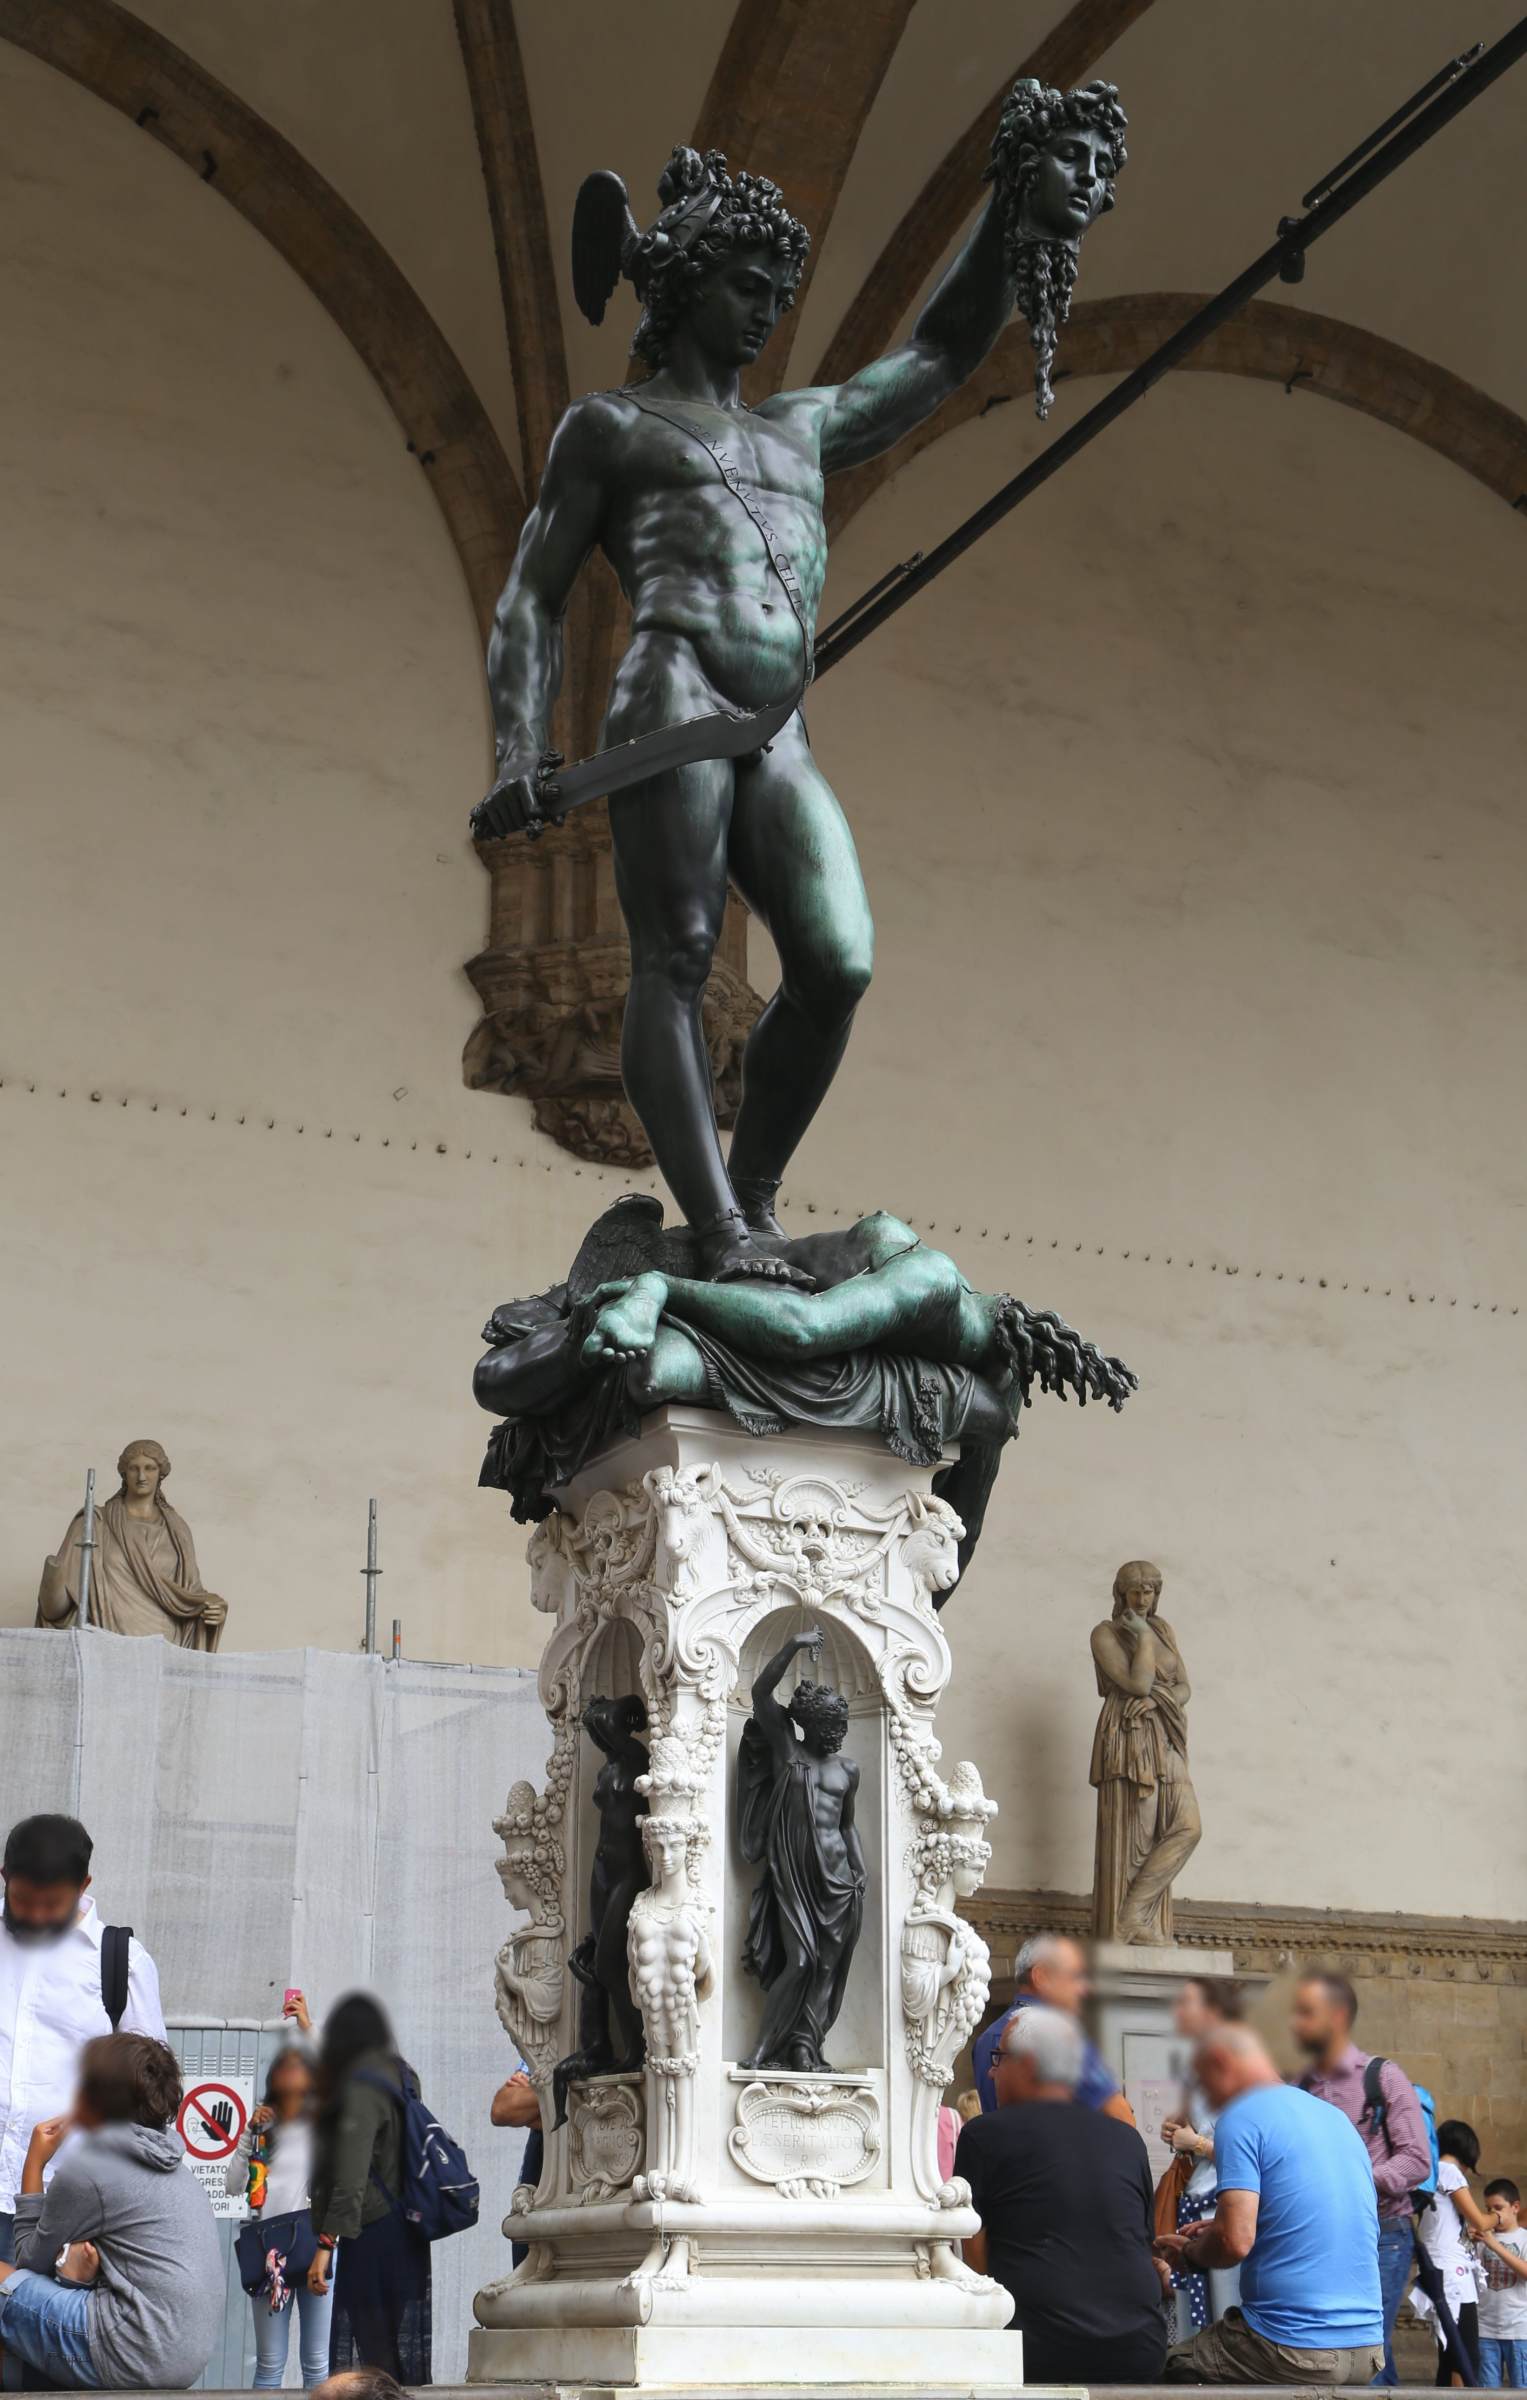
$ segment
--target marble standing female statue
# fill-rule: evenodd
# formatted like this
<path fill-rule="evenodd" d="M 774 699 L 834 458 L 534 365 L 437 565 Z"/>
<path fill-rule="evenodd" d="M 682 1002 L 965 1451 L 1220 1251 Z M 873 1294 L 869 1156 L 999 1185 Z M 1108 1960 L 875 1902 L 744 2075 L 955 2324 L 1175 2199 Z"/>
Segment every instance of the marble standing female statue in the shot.
<path fill-rule="evenodd" d="M 157 1440 L 131 1442 L 117 1460 L 121 1488 L 95 1512 L 95 1548 L 89 1588 L 89 1622 L 97 1628 L 128 1635 L 157 1635 L 180 1647 L 216 1651 L 227 1615 L 227 1601 L 202 1586 L 189 1526 L 162 1496 L 171 1461 Z M 74 1519 L 57 1554 L 45 1561 L 38 1598 L 37 1625 L 67 1629 L 77 1621 L 81 1580 L 83 1513 Z"/>
<path fill-rule="evenodd" d="M 1171 1886 L 1202 1834 L 1198 1806 L 1188 1770 L 1186 1711 L 1190 1688 L 1174 1632 L 1158 1612 L 1163 1580 L 1160 1570 L 1144 1560 L 1122 1565 L 1114 1581 L 1112 1618 L 1094 1628 L 1090 1642 L 1102 1704 L 1089 1776 L 1098 1794 L 1093 1906 L 1095 1936 L 1132 1944 L 1167 1944 L 1172 1941 Z"/>

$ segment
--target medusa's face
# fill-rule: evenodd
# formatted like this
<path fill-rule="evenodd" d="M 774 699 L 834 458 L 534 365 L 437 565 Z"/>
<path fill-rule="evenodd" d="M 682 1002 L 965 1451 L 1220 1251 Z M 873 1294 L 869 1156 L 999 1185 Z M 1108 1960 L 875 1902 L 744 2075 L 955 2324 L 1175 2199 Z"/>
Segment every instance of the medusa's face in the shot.
<path fill-rule="evenodd" d="M 1099 130 L 1062 128 L 1047 136 L 1024 190 L 1021 211 L 1022 231 L 1040 239 L 1076 243 L 1109 204 L 1109 187 L 1118 166 L 1111 140 Z"/>

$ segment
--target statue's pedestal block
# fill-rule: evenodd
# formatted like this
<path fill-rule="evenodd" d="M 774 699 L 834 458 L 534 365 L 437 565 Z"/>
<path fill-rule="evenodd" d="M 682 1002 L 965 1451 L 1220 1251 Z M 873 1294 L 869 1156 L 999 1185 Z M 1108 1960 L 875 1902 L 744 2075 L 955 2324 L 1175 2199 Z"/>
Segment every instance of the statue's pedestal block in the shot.
<path fill-rule="evenodd" d="M 931 1597 L 953 1580 L 958 1521 L 930 1491 L 930 1471 L 906 1466 L 875 1438 L 809 1432 L 753 1441 L 707 1411 L 667 1407 L 575 1479 L 529 1546 L 535 1604 L 555 1617 L 540 1673 L 553 1744 L 543 1791 L 517 1785 L 502 1821 L 505 1890 L 529 1915 L 500 1956 L 500 2012 L 536 2078 L 547 2134 L 540 2187 L 519 2193 L 505 2232 L 530 2246 L 526 2263 L 477 2295 L 472 2380 L 597 2388 L 1010 2393 L 1022 2378 L 1007 2293 L 964 2265 L 959 2244 L 978 2229 L 967 2187 L 938 2175 L 935 2118 L 952 2063 L 980 2016 L 989 1982 L 985 1947 L 954 1911 L 985 1872 L 989 1804 L 971 1767 L 941 1778 L 932 1717 L 951 1665 Z M 738 1763 L 755 1677 L 811 1625 L 824 1639 L 807 1673 L 847 1702 L 842 1758 L 859 1770 L 852 1808 L 866 1876 L 861 1922 L 820 2073 L 746 2064 L 761 2044 L 766 1992 L 743 1965 L 758 1865 L 743 1858 Z M 643 1700 L 650 1757 L 642 1840 L 652 1879 L 631 1904 L 626 1949 L 647 2043 L 640 2074 L 588 2073 L 570 2084 L 567 2124 L 554 2128 L 553 2068 L 589 2042 L 568 1957 L 590 1929 L 598 1757 L 580 1724 L 590 1699 Z"/>
<path fill-rule="evenodd" d="M 1159 2136 L 1163 2118 L 1181 2113 L 1185 2090 L 1192 2080 L 1190 2048 L 1174 2028 L 1174 2008 L 1183 1983 L 1193 1979 L 1235 1977 L 1237 1972 L 1232 1952 L 1175 1945 L 1154 1946 L 1099 1942 L 1092 1949 L 1093 2025 L 1098 2046 L 1129 2100 L 1150 2154 L 1153 2175 L 1159 2179 L 1171 2155 Z"/>

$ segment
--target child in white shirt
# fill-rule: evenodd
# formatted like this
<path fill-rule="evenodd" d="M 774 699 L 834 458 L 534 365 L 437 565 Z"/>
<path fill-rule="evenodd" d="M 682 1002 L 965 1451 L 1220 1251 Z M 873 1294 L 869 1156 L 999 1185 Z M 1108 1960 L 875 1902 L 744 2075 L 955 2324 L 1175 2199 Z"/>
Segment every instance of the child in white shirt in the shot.
<path fill-rule="evenodd" d="M 1485 2280 L 1478 2304 L 1480 2383 L 1485 2388 L 1527 2389 L 1527 2231 L 1521 2226 L 1521 2197 L 1518 2185 L 1506 2178 L 1496 2178 L 1485 2186 L 1484 2198 L 1492 2218 L 1490 2229 L 1479 2234 L 1479 2264 Z"/>

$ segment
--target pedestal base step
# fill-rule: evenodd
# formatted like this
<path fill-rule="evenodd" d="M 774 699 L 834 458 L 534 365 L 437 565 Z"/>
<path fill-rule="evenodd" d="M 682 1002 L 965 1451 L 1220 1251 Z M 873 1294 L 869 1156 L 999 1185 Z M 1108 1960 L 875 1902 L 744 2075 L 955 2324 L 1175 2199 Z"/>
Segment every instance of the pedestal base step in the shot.
<path fill-rule="evenodd" d="M 475 2328 L 469 2338 L 468 2382 L 512 2387 L 521 2400 L 596 2400 L 596 2395 L 616 2394 L 625 2400 L 807 2400 L 855 2400 L 859 2394 L 914 2395 L 920 2400 L 1008 2400 L 1022 2385 L 1022 2340 L 1017 2334 L 966 2329 L 846 2328 L 827 2323 L 819 2327 L 641 2326 L 610 2328 Z"/>

